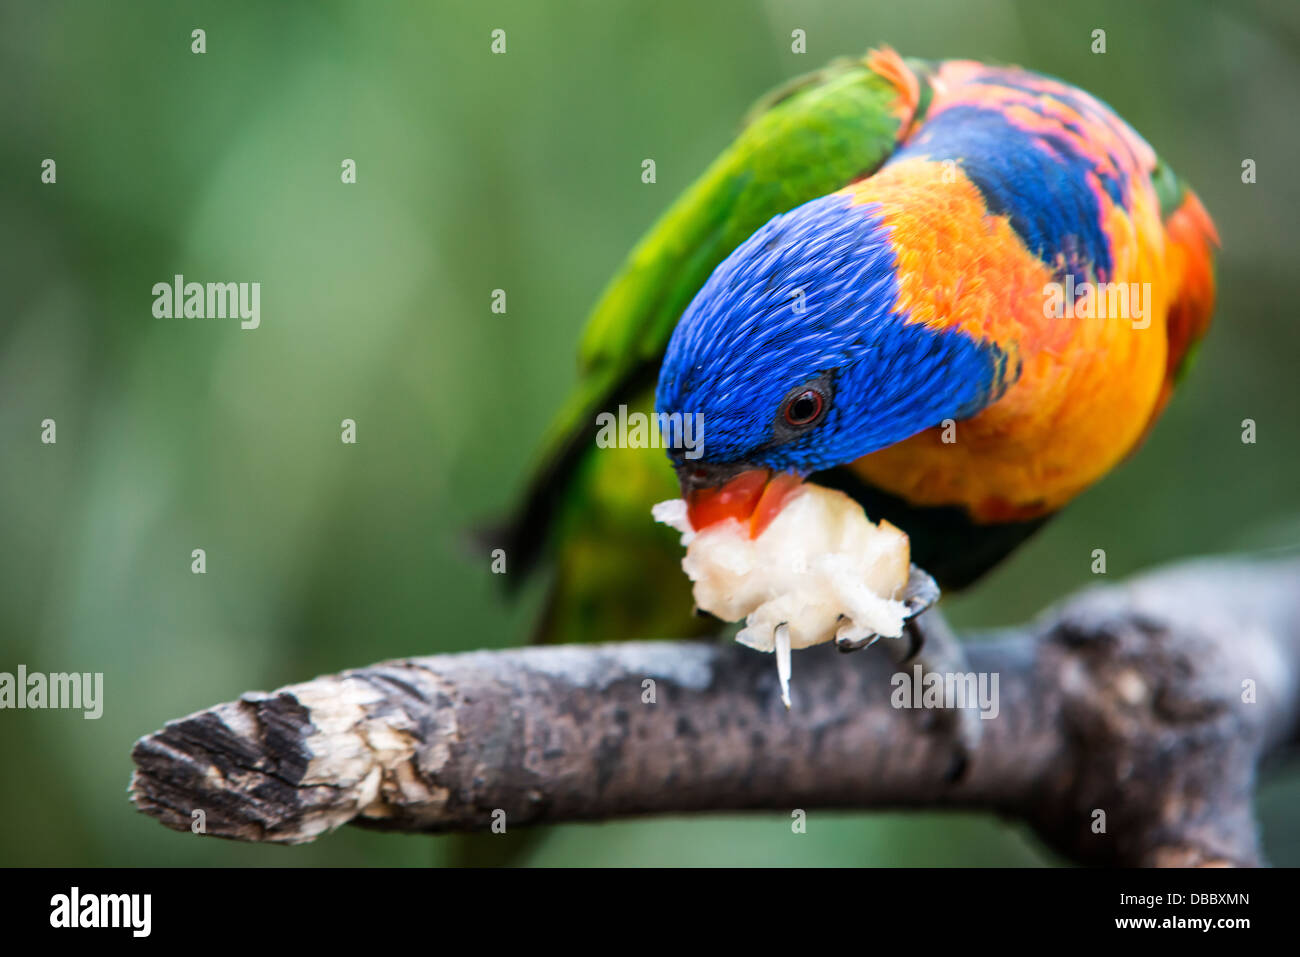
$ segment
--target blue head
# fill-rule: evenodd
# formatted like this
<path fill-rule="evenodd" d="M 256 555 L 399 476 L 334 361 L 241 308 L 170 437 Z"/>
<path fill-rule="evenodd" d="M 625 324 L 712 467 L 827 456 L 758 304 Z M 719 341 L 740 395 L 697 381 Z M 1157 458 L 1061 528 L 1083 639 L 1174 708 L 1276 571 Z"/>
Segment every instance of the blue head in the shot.
<path fill-rule="evenodd" d="M 958 331 L 930 329 L 899 314 L 895 251 L 875 204 L 853 205 L 846 194 L 830 194 L 770 220 L 721 263 L 685 311 L 670 340 L 660 374 L 656 403 L 659 413 L 699 413 L 704 441 L 696 459 L 671 449 L 688 502 L 694 492 L 723 487 L 744 473 L 794 473 L 800 477 L 854 460 L 952 418 L 968 416 L 988 402 L 1000 360 L 996 349 Z"/>

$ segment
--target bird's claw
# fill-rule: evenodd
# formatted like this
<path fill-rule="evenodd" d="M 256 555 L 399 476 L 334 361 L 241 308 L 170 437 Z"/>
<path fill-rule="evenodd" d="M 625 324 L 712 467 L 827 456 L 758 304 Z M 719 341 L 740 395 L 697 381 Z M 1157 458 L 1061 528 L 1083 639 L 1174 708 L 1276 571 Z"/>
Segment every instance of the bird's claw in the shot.
<path fill-rule="evenodd" d="M 907 609 L 906 618 L 912 618 L 918 616 L 936 603 L 942 595 L 939 586 L 928 573 L 913 563 L 910 567 L 909 578 L 901 598 Z"/>
<path fill-rule="evenodd" d="M 900 598 L 906 608 L 903 636 L 908 642 L 907 652 L 901 660 L 905 662 L 913 659 L 919 654 L 924 643 L 924 632 L 912 625 L 911 620 L 922 614 L 937 602 L 941 593 L 938 585 L 930 575 L 912 563 L 908 581 Z M 881 636 L 877 633 L 855 638 L 835 637 L 835 645 L 839 651 L 846 653 L 861 650 L 876 643 Z"/>
<path fill-rule="evenodd" d="M 850 638 L 842 636 L 838 636 L 834 639 L 836 648 L 843 653 L 847 653 L 861 650 L 875 643 L 881 637 L 875 633 L 858 638 Z"/>

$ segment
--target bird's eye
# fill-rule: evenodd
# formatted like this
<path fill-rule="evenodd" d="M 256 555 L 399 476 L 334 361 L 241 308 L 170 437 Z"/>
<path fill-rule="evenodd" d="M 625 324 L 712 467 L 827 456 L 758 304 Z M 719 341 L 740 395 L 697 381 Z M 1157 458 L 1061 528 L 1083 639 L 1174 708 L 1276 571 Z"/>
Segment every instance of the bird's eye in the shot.
<path fill-rule="evenodd" d="M 816 420 L 822 412 L 824 407 L 824 399 L 822 393 L 813 389 L 806 389 L 795 394 L 787 400 L 784 411 L 785 420 L 792 426 L 805 426 Z"/>

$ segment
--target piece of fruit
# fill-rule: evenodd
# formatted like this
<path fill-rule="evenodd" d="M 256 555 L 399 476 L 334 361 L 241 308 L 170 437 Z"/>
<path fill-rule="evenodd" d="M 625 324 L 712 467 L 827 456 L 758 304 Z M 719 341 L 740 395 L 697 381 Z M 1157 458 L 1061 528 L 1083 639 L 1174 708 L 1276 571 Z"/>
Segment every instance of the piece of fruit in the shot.
<path fill-rule="evenodd" d="M 758 650 L 788 655 L 787 648 L 804 648 L 840 637 L 901 636 L 907 609 L 900 599 L 909 577 L 909 543 L 906 535 L 888 522 L 870 523 L 858 502 L 840 492 L 805 483 L 786 496 L 781 509 L 757 537 L 750 537 L 750 528 L 733 518 L 711 524 L 697 532 L 692 528 L 684 501 L 675 500 L 654 506 L 654 518 L 679 530 L 687 550 L 682 566 L 692 581 L 698 607 L 726 621 L 746 621 L 736 640 Z M 781 662 L 783 697 L 788 707 L 788 664 Z"/>

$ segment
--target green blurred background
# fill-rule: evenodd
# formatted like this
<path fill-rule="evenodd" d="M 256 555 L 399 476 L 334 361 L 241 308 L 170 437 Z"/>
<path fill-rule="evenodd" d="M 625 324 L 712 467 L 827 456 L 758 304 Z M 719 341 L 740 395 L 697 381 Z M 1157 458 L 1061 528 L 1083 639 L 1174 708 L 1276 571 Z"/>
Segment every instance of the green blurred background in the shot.
<path fill-rule="evenodd" d="M 1184 555 L 1266 547 L 1300 541 L 1294 280 L 1300 4 L 1103 1 L 1075 7 L 1031 2 L 658 2 L 313 3 L 5 3 L 0 11 L 0 272 L 8 298 L 0 317 L 0 671 L 104 671 L 107 707 L 97 722 L 73 712 L 0 711 L 0 864 L 431 864 L 447 857 L 447 841 L 345 829 L 302 849 L 248 846 L 170 832 L 135 812 L 126 799 L 132 741 L 170 719 L 235 696 L 390 657 L 519 644 L 538 605 L 538 589 L 506 606 L 484 558 L 466 558 L 458 532 L 511 502 L 542 430 L 573 380 L 575 344 L 586 310 L 635 238 L 728 140 L 747 105 L 769 87 L 832 58 L 887 41 L 907 55 L 1007 60 L 1064 77 L 1109 101 L 1197 188 L 1221 229 L 1220 308 L 1197 368 L 1141 454 L 1085 496 L 977 591 L 947 604 L 959 626 L 1012 624 L 1089 581 L 1090 549 L 1105 546 L 1114 578 Z M 556 828 L 528 860 L 536 864 L 1034 864 L 1053 860 L 1020 828 L 981 816 L 813 813 L 807 834 L 793 840 L 786 814 L 636 821 Z M 262 325 L 153 318 L 151 286 L 178 273 L 196 281 L 261 281 Z M 1259 792 L 1267 852 L 1277 864 L 1300 864 L 1300 779 L 1280 769 Z M 41 445 L 39 422 L 57 419 L 58 445 Z M 489 32 L 507 30 L 508 54 L 490 55 Z M 190 574 L 191 549 L 207 549 L 207 575 Z M 356 446 L 338 441 L 342 418 L 358 421 Z M 657 160 L 658 184 L 641 184 L 641 159 Z M 1240 421 L 1258 421 L 1258 444 L 1241 444 Z M 490 312 L 492 289 L 508 290 L 508 314 Z M 358 184 L 340 184 L 342 159 L 357 161 Z M 1258 161 L 1258 184 L 1241 184 L 1242 159 Z M 57 160 L 57 185 L 39 182 L 44 158 Z M 1108 53 L 1090 53 L 1092 29 L 1106 29 Z M 193 28 L 207 30 L 207 54 L 190 53 Z M 807 31 L 807 55 L 790 52 L 794 28 Z"/>

